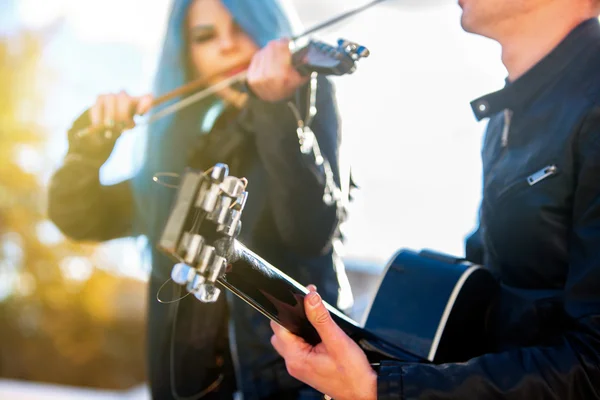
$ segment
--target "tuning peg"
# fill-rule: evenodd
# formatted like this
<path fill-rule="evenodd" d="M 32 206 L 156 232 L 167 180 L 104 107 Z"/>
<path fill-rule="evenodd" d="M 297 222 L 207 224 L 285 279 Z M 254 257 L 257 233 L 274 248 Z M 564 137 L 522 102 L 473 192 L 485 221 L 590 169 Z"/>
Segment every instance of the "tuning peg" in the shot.
<path fill-rule="evenodd" d="M 349 41 L 345 39 L 338 39 L 338 48 L 339 48 L 347 52 L 360 58 L 365 58 L 370 55 L 370 51 L 366 47 L 354 42 Z"/>
<path fill-rule="evenodd" d="M 186 287 L 187 291 L 193 294 L 195 294 L 199 292 L 206 281 L 204 277 L 200 275 L 196 274 L 195 274 L 193 278 L 193 279 L 188 282 Z"/>
<path fill-rule="evenodd" d="M 338 47 L 343 48 L 347 47 L 350 43 L 350 42 L 344 39 L 338 39 L 337 44 L 338 42 Z"/>
<path fill-rule="evenodd" d="M 217 279 L 224 273 L 227 265 L 226 259 L 220 256 L 215 255 L 212 263 L 208 272 L 205 276 L 208 283 L 212 284 L 216 283 Z"/>
<path fill-rule="evenodd" d="M 359 46 L 356 50 L 356 54 L 360 57 L 362 58 L 366 58 L 370 55 L 370 51 L 364 46 Z"/>
<path fill-rule="evenodd" d="M 190 235 L 190 238 L 187 244 L 187 250 L 184 257 L 183 261 L 188 264 L 192 265 L 196 263 L 199 254 L 202 248 L 204 242 L 204 238 L 199 234 Z"/>
<path fill-rule="evenodd" d="M 228 176 L 229 172 L 228 165 L 221 163 L 217 163 L 213 168 L 213 169 L 211 173 L 211 178 L 213 181 L 221 183 Z"/>
<path fill-rule="evenodd" d="M 200 301 L 204 303 L 212 303 L 216 302 L 220 294 L 220 289 L 213 285 L 209 284 L 203 284 L 198 287 L 198 289 L 193 292 L 195 297 Z"/>
<path fill-rule="evenodd" d="M 182 263 L 178 263 L 174 265 L 171 273 L 171 277 L 174 282 L 180 285 L 184 285 L 192 280 L 195 274 L 195 270 L 188 265 Z"/>
<path fill-rule="evenodd" d="M 181 257 L 185 257 L 188 251 L 188 249 L 192 236 L 189 232 L 184 232 L 176 250 L 177 255 Z"/>
<path fill-rule="evenodd" d="M 216 252 L 213 246 L 204 245 L 203 247 L 198 260 L 197 269 L 200 274 L 204 275 L 208 272 Z"/>

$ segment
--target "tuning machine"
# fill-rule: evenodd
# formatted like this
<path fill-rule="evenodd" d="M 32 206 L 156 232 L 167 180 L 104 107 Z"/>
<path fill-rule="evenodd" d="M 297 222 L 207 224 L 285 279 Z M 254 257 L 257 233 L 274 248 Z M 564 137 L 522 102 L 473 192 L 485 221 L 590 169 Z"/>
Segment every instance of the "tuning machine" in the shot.
<path fill-rule="evenodd" d="M 234 237 L 238 234 L 241 227 L 241 214 L 246 202 L 247 197 L 246 186 L 247 183 L 245 179 L 241 179 L 230 175 L 226 164 L 216 164 L 213 169 L 210 175 L 210 179 L 206 179 L 203 183 L 197 196 L 196 207 L 202 209 L 207 215 L 207 219 L 213 222 L 217 225 L 217 233 L 225 235 L 229 237 Z"/>
<path fill-rule="evenodd" d="M 203 302 L 216 302 L 220 293 L 220 289 L 216 287 L 217 280 L 225 273 L 228 263 L 226 259 L 228 252 L 228 247 L 233 243 L 233 239 L 239 234 L 241 226 L 241 215 L 247 199 L 246 185 L 248 181 L 229 175 L 228 165 L 224 164 L 216 164 L 209 174 L 204 173 L 200 176 L 200 180 L 187 179 L 185 174 L 182 185 L 189 181 L 197 191 L 194 195 L 182 196 L 180 201 L 193 203 L 193 207 L 186 208 L 188 214 L 186 218 L 191 218 L 194 222 L 191 228 L 186 228 L 182 233 L 176 247 L 175 256 L 181 261 L 171 270 L 171 277 L 174 282 L 180 285 L 185 285 L 187 291 L 193 294 L 199 300 Z M 191 187 L 180 187 L 180 192 L 184 192 Z M 179 209 L 176 203 L 174 210 Z M 196 171 L 188 174 L 198 174 Z M 205 217 L 199 218 L 200 214 Z"/>
<path fill-rule="evenodd" d="M 217 279 L 225 272 L 227 265 L 227 260 L 223 257 L 217 254 L 215 247 L 208 245 L 204 245 L 194 264 L 181 263 L 175 264 L 171 272 L 171 277 L 174 282 L 180 285 L 185 285 L 187 291 L 193 294 L 199 300 L 205 303 L 216 302 L 221 291 L 216 285 Z"/>
<path fill-rule="evenodd" d="M 338 49 L 343 51 L 350 55 L 353 59 L 357 60 L 361 58 L 366 58 L 370 55 L 370 51 L 366 47 L 354 42 L 349 41 L 345 39 L 338 39 Z"/>

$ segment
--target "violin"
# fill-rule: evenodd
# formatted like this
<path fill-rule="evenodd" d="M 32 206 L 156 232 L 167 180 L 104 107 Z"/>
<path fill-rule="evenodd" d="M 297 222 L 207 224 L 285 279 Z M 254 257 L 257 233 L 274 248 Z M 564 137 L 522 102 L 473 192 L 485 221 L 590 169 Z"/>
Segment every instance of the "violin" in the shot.
<path fill-rule="evenodd" d="M 339 76 L 352 73 L 356 70 L 358 60 L 369 56 L 370 52 L 366 47 L 344 39 L 339 39 L 336 47 L 320 41 L 310 40 L 306 45 L 292 52 L 292 65 L 301 75 L 306 76 L 316 73 L 328 76 Z M 172 114 L 184 108 L 235 84 L 245 84 L 247 69 L 251 60 L 247 59 L 224 71 L 220 71 L 213 75 L 200 78 L 159 96 L 153 99 L 150 109 L 154 108 L 178 97 L 183 97 L 174 103 L 151 115 L 145 120 L 136 122 L 136 126 L 148 125 L 159 119 Z M 335 17 L 291 38 L 290 43 L 292 47 L 301 39 L 310 34 L 340 22 L 386 0 L 375 0 L 364 5 Z M 85 128 L 75 133 L 76 137 L 81 138 L 106 131 L 107 127 L 103 125 L 98 125 Z M 206 86 L 216 78 L 229 71 L 238 70 L 243 67 L 244 70 L 211 86 Z"/>

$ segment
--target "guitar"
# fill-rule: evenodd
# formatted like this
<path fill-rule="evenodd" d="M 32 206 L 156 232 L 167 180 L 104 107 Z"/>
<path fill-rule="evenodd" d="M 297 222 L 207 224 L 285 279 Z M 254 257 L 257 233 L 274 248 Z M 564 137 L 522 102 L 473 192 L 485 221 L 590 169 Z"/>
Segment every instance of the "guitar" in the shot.
<path fill-rule="evenodd" d="M 336 323 L 363 349 L 372 363 L 389 360 L 429 363 L 460 362 L 486 352 L 485 320 L 488 307 L 498 287 L 490 272 L 480 266 L 435 252 L 402 250 L 395 255 L 387 267 L 363 324 L 354 321 L 329 304 L 325 304 Z M 173 268 L 171 278 L 202 302 L 215 302 L 223 288 L 229 290 L 267 317 L 313 345 L 321 342 L 318 334 L 305 315 L 303 299 L 308 292 L 306 288 L 250 250 L 236 239 L 241 229 L 241 217 L 248 194 L 245 180 L 229 175 L 227 164 L 217 164 L 206 172 L 190 169 L 184 170 L 172 208 L 157 246 L 163 252 L 178 262 Z"/>

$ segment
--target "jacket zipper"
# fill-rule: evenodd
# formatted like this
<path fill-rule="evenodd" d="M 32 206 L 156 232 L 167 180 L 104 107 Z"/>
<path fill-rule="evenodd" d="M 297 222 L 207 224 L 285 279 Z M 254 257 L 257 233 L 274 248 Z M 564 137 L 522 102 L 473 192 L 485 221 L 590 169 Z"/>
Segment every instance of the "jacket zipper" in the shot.
<path fill-rule="evenodd" d="M 501 147 L 499 150 L 499 155 L 493 160 L 493 164 L 490 170 L 484 180 L 486 180 L 494 173 L 497 168 L 500 161 L 503 157 L 507 149 L 506 148 L 508 141 L 508 135 L 510 127 L 512 113 L 509 109 L 505 109 L 503 115 L 504 113 L 504 122 L 502 130 L 501 139 L 500 137 Z"/>
<path fill-rule="evenodd" d="M 526 185 L 533 186 L 538 183 L 551 176 L 555 175 L 558 171 L 557 165 L 549 165 L 529 175 L 526 179 L 521 178 L 513 182 L 501 190 L 495 200 L 497 203 L 506 197 L 506 195 Z"/>
<path fill-rule="evenodd" d="M 550 176 L 554 175 L 557 171 L 557 169 L 556 165 L 549 165 L 531 175 L 527 178 L 527 182 L 528 182 L 530 186 L 532 186 L 545 179 Z"/>
<path fill-rule="evenodd" d="M 508 143 L 508 136 L 509 134 L 512 115 L 512 111 L 508 109 L 504 109 L 504 125 L 501 138 L 501 143 L 502 147 L 506 147 Z"/>

